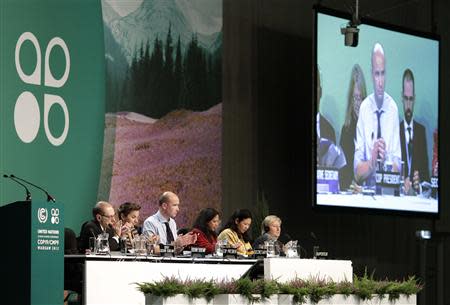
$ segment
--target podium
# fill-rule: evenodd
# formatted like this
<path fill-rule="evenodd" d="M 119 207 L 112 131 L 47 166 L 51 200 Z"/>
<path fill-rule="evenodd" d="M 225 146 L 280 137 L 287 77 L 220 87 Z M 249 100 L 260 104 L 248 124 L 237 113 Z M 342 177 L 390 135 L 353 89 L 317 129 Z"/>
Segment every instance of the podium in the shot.
<path fill-rule="evenodd" d="M 40 304 L 44 305 L 63 304 L 64 278 L 64 239 L 63 206 L 57 203 L 33 200 L 16 202 L 0 207 L 0 212 L 3 218 L 2 237 L 2 245 L 0 253 L 3 275 L 2 286 L 0 284 L 2 304 Z"/>

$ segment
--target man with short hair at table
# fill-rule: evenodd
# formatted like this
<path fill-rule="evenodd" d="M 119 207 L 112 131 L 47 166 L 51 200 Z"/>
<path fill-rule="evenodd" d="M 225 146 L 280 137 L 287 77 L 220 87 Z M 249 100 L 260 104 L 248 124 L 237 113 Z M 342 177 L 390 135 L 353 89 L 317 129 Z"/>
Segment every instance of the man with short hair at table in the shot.
<path fill-rule="evenodd" d="M 119 250 L 119 237 L 121 233 L 121 223 L 116 221 L 116 217 L 114 208 L 109 202 L 103 201 L 99 201 L 92 210 L 93 220 L 84 223 L 81 228 L 80 237 L 80 243 L 79 247 L 82 253 L 84 253 L 86 249 L 89 249 L 89 237 L 96 237 L 100 234 L 104 233 L 108 233 L 108 238 L 109 246 L 111 251 L 115 251 Z"/>
<path fill-rule="evenodd" d="M 374 92 L 366 97 L 361 104 L 357 125 L 354 161 L 355 178 L 357 183 L 361 184 L 365 183 L 366 186 L 375 186 L 375 174 L 378 164 L 382 165 L 387 161 L 392 163 L 391 171 L 398 172 L 401 156 L 398 109 L 395 102 L 391 96 L 385 92 L 385 78 L 386 74 L 385 63 L 385 56 L 383 48 L 380 43 L 376 43 L 373 48 L 371 58 L 371 72 Z"/>
<path fill-rule="evenodd" d="M 179 250 L 188 245 L 195 243 L 197 236 L 191 232 L 183 235 L 177 235 L 177 225 L 174 219 L 179 211 L 180 201 L 178 197 L 175 193 L 166 190 L 160 197 L 158 202 L 159 206 L 158 212 L 146 219 L 143 225 L 143 234 L 150 236 L 158 235 L 161 244 L 170 244 L 174 243 L 176 249 Z"/>

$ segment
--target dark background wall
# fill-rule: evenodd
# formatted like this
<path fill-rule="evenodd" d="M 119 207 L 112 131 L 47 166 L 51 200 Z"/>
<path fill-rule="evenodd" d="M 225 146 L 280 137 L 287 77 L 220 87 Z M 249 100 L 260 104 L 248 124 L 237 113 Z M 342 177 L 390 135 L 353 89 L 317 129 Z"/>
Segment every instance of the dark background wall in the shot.
<path fill-rule="evenodd" d="M 361 275 L 366 268 L 378 278 L 402 279 L 410 275 L 417 275 L 425 281 L 426 288 L 419 298 L 419 304 L 450 304 L 450 292 L 443 289 L 450 286 L 450 209 L 447 204 L 450 192 L 446 175 L 450 165 L 447 160 L 449 145 L 447 132 L 450 122 L 442 115 L 448 112 L 450 73 L 449 59 L 450 25 L 448 17 L 450 12 L 448 0 L 425 1 L 376 1 L 360 0 L 360 14 L 378 21 L 425 32 L 434 32 L 441 37 L 440 155 L 441 214 L 438 220 L 417 217 L 338 210 L 319 211 L 312 208 L 312 150 L 313 104 L 312 100 L 313 76 L 313 7 L 318 1 L 294 0 L 224 0 L 224 68 L 223 139 L 224 143 L 223 168 L 223 195 L 224 217 L 228 217 L 235 208 L 248 207 L 254 210 L 260 208 L 257 203 L 258 194 L 264 192 L 271 212 L 283 218 L 283 230 L 299 240 L 310 257 L 313 244 L 319 244 L 321 248 L 328 250 L 332 258 L 352 259 L 355 273 Z M 322 6 L 348 12 L 354 1 L 321 1 Z M 433 230 L 433 240 L 426 242 L 417 240 L 414 233 L 419 229 Z M 311 238 L 311 232 L 315 233 L 317 240 Z"/>

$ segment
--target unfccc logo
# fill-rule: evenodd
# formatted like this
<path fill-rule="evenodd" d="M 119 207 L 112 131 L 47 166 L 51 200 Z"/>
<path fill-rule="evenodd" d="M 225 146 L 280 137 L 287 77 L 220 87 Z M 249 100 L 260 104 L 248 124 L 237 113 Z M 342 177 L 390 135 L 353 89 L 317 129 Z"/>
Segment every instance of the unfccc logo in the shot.
<path fill-rule="evenodd" d="M 41 85 L 41 73 L 42 69 L 41 50 L 38 40 L 32 32 L 24 32 L 19 38 L 16 44 L 15 53 L 15 64 L 17 72 L 20 78 L 24 83 L 39 86 Z M 50 40 L 45 51 L 44 72 L 44 85 L 47 87 L 59 88 L 63 87 L 69 77 L 70 69 L 70 56 L 68 48 L 64 40 L 58 37 L 55 37 Z M 44 94 L 44 125 L 45 133 L 49 142 L 55 146 L 63 144 L 67 136 L 69 128 L 69 114 L 67 106 L 64 100 L 60 96 L 51 94 Z M 18 97 L 15 105 L 14 114 L 14 123 L 17 134 L 24 143 L 31 143 L 36 137 L 39 130 L 40 122 L 40 110 L 38 102 L 35 96 L 30 91 L 24 91 Z M 29 75 L 25 74 L 22 68 L 20 58 L 20 51 L 23 43 L 27 41 L 31 42 L 36 52 L 36 65 L 34 71 Z M 48 118 L 50 110 L 56 103 L 62 108 L 64 115 L 64 128 L 62 134 L 57 138 L 50 132 Z M 50 68 L 50 56 L 52 49 L 57 46 L 60 47 L 64 53 L 66 65 L 64 73 L 60 79 L 55 78 Z"/>
<path fill-rule="evenodd" d="M 47 209 L 43 208 L 39 208 L 38 211 L 38 219 L 40 223 L 45 223 L 47 221 L 48 217 L 48 213 Z"/>

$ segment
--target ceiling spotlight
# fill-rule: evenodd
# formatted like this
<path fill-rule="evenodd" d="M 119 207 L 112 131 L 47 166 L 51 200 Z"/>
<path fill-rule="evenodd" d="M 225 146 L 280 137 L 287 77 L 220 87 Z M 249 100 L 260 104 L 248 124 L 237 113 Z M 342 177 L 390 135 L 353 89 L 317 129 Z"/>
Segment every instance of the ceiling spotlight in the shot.
<path fill-rule="evenodd" d="M 345 35 L 344 40 L 345 46 L 347 46 L 356 47 L 358 44 L 359 29 L 357 27 L 350 24 L 345 27 L 341 28 L 341 34 Z"/>
<path fill-rule="evenodd" d="M 356 0 L 355 9 L 354 13 L 352 15 L 352 20 L 349 22 L 347 26 L 340 29 L 342 34 L 344 35 L 344 40 L 345 46 L 349 46 L 354 47 L 358 46 L 359 30 L 357 26 L 361 23 L 359 19 L 358 13 L 359 7 L 359 2 L 360 1 Z"/>

